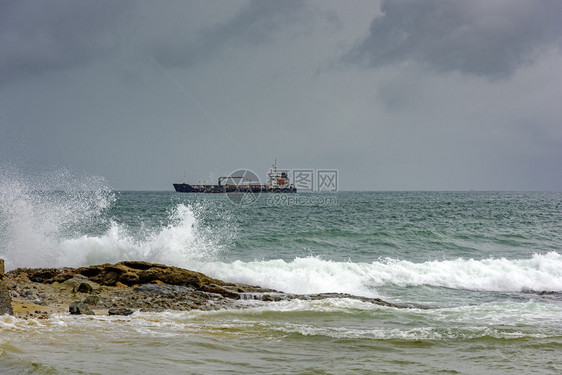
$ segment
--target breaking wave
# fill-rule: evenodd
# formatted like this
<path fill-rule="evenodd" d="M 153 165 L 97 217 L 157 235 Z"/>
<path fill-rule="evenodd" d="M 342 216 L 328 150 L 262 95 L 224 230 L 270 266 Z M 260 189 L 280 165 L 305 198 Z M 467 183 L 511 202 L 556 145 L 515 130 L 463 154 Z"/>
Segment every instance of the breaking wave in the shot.
<path fill-rule="evenodd" d="M 125 226 L 112 221 L 107 232 L 100 236 L 90 236 L 86 235 L 61 241 L 60 245 L 67 264 L 78 265 L 103 263 L 108 262 L 112 263 L 124 260 L 140 260 L 184 267 L 193 267 L 194 261 L 204 261 L 215 258 L 222 248 L 221 243 L 199 226 L 196 212 L 191 207 L 183 204 L 179 204 L 172 209 L 169 215 L 169 224 L 156 230 L 150 231 L 140 238 Z"/>
<path fill-rule="evenodd" d="M 516 292 L 525 291 L 562 291 L 562 256 L 555 251 L 544 254 L 535 254 L 529 259 L 516 259 L 494 258 L 477 260 L 461 258 L 447 261 L 431 261 L 419 263 L 388 258 L 370 263 L 336 262 L 315 257 L 297 258 L 292 261 L 276 260 L 247 262 L 237 261 L 230 263 L 213 263 L 205 265 L 203 271 L 213 276 L 227 280 L 281 290 L 286 292 L 307 294 L 312 293 L 336 292 L 367 296 L 377 296 L 376 288 L 385 285 L 395 285 L 403 287 L 425 285 L 429 286 L 482 291 Z"/>

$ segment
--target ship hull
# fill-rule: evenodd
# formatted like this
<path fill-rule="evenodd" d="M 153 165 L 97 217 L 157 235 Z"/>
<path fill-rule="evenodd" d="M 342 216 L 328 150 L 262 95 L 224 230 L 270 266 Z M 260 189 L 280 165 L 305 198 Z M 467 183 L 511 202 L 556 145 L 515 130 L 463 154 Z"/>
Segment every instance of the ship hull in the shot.
<path fill-rule="evenodd" d="M 273 188 L 263 185 L 245 185 L 241 186 L 231 185 L 192 185 L 185 183 L 174 183 L 173 185 L 176 192 L 191 193 L 234 193 L 238 192 L 245 193 L 243 192 L 260 193 L 296 193 L 297 189 L 293 187 Z"/>

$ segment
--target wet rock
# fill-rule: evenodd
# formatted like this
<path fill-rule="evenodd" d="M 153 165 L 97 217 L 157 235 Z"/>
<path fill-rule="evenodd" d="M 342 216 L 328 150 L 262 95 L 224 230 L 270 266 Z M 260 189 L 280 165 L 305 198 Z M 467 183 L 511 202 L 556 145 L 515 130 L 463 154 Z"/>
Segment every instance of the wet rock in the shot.
<path fill-rule="evenodd" d="M 546 291 L 539 291 L 538 294 L 542 296 L 547 295 L 551 295 L 562 294 L 561 292 L 553 291 L 548 291 L 544 290 Z"/>
<path fill-rule="evenodd" d="M 130 272 L 125 272 L 120 278 L 120 282 L 121 282 L 127 285 L 137 284 L 139 281 L 139 276 L 137 273 L 128 271 Z"/>
<path fill-rule="evenodd" d="M 127 316 L 133 314 L 133 310 L 128 309 L 124 308 L 113 308 L 108 310 L 108 314 L 111 315 L 120 315 Z"/>
<path fill-rule="evenodd" d="M 90 305 L 96 305 L 98 304 L 100 300 L 99 296 L 91 295 L 82 300 L 83 303 Z"/>
<path fill-rule="evenodd" d="M 10 297 L 15 298 L 19 298 L 20 296 L 20 294 L 15 290 L 10 290 L 9 293 Z"/>
<path fill-rule="evenodd" d="M 90 294 L 99 289 L 100 285 L 95 283 L 91 281 L 87 278 L 81 275 L 74 275 L 72 278 L 68 279 L 61 283 L 53 283 L 52 285 L 56 287 L 70 291 L 73 293 L 85 293 Z"/>
<path fill-rule="evenodd" d="M 79 268 L 76 272 L 87 277 L 91 280 L 102 285 L 114 286 L 117 282 L 130 286 L 136 284 L 146 284 L 159 281 L 166 284 L 177 285 L 187 285 L 199 288 L 204 285 L 212 284 L 221 285 L 226 283 L 209 277 L 201 273 L 176 267 L 169 267 L 164 265 L 145 262 L 137 262 L 127 261 L 118 263 L 114 265 L 108 264 Z"/>
<path fill-rule="evenodd" d="M 142 261 L 124 261 L 120 263 L 130 268 L 137 270 L 146 270 L 155 267 L 166 268 L 168 267 L 162 264 L 155 264 Z"/>
<path fill-rule="evenodd" d="M 379 298 L 373 298 L 358 296 L 353 295 L 344 293 L 318 293 L 320 294 L 304 295 L 287 295 L 287 299 L 315 300 L 320 300 L 334 298 L 344 298 L 357 300 L 374 304 L 382 306 L 398 308 L 409 308 L 428 309 L 429 307 L 422 305 L 405 304 L 391 303 L 383 300 Z"/>
<path fill-rule="evenodd" d="M 143 284 L 133 290 L 139 292 L 143 292 L 156 294 L 163 295 L 176 294 L 187 293 L 193 291 L 193 288 L 185 286 L 172 285 L 162 284 Z"/>
<path fill-rule="evenodd" d="M 72 273 L 68 273 L 73 269 L 67 268 L 41 268 L 33 269 L 23 268 L 19 268 L 8 273 L 19 278 L 27 279 L 34 282 L 43 283 L 52 283 L 56 281 L 62 282 L 72 277 Z"/>
<path fill-rule="evenodd" d="M 280 301 L 284 299 L 284 297 L 285 296 L 281 295 L 264 294 L 260 296 L 262 297 L 257 299 L 261 299 L 263 301 L 270 301 L 268 302 L 275 301 Z M 258 294 L 257 296 L 259 296 Z"/>
<path fill-rule="evenodd" d="M 1 279 L 0 282 L 0 315 L 9 314 L 9 315 L 13 315 L 13 311 L 11 303 L 11 299 L 7 288 L 5 284 Z"/>
<path fill-rule="evenodd" d="M 93 311 L 84 302 L 80 301 L 76 301 L 72 303 L 71 303 L 69 307 L 69 310 L 70 314 L 75 315 L 95 315 Z"/>
<path fill-rule="evenodd" d="M 92 293 L 93 289 L 93 288 L 90 284 L 86 282 L 82 282 L 75 286 L 75 288 L 73 288 L 74 291 L 80 293 L 84 293 L 88 294 Z"/>
<path fill-rule="evenodd" d="M 48 284 L 59 283 L 66 283 L 71 280 L 87 279 L 91 282 L 106 286 L 133 286 L 152 283 L 161 284 L 190 286 L 196 289 L 205 289 L 229 298 L 237 298 L 237 293 L 274 291 L 252 286 L 234 284 L 211 278 L 201 273 L 180 268 L 140 261 L 125 261 L 115 264 L 106 264 L 77 268 L 79 269 L 68 268 L 18 269 L 10 272 L 14 279 L 28 280 L 38 283 Z"/>
<path fill-rule="evenodd" d="M 240 294 L 236 292 L 234 292 L 221 286 L 214 284 L 209 284 L 201 287 L 201 290 L 210 293 L 218 294 L 224 297 L 230 298 L 233 299 L 240 299 Z"/>
<path fill-rule="evenodd" d="M 95 266 L 79 268 L 76 272 L 89 278 L 91 280 L 102 285 L 107 285 L 112 286 L 116 284 L 120 279 L 123 274 L 127 273 L 127 268 L 119 263 L 114 265 L 110 264 L 106 264 Z"/>

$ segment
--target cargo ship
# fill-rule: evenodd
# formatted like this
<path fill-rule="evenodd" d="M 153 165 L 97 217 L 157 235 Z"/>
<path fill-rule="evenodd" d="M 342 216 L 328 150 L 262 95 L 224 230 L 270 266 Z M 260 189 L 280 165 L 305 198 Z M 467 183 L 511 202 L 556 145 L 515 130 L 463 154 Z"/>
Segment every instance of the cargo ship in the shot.
<path fill-rule="evenodd" d="M 291 182 L 287 172 L 285 171 L 278 171 L 275 163 L 268 174 L 268 180 L 265 184 L 261 184 L 258 177 L 252 172 L 248 170 L 240 170 L 233 173 L 229 176 L 225 176 L 219 177 L 216 185 L 202 184 L 175 183 L 173 185 L 176 192 L 193 193 L 234 193 L 238 192 L 261 193 L 296 193 L 297 189 Z"/>

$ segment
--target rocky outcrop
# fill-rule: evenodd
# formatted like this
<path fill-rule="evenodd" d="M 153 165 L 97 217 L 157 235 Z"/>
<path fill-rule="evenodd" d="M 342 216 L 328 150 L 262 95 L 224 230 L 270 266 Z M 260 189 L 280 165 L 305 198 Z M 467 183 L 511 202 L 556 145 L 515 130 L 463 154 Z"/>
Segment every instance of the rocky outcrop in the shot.
<path fill-rule="evenodd" d="M 73 314 L 104 314 L 127 315 L 135 311 L 154 311 L 175 310 L 182 311 L 195 309 L 204 310 L 215 310 L 225 308 L 243 308 L 249 304 L 239 300 L 260 300 L 264 302 L 298 299 L 311 300 L 333 298 L 351 298 L 379 305 L 405 308 L 414 306 L 392 304 L 379 299 L 360 297 L 344 294 L 295 295 L 249 285 L 228 283 L 205 275 L 201 273 L 180 268 L 139 261 L 127 261 L 114 264 L 107 264 L 78 268 L 42 269 L 16 269 L 6 274 L 5 283 L 17 308 L 16 316 L 42 317 L 54 312 L 69 312 Z"/>
<path fill-rule="evenodd" d="M 66 310 L 74 314 L 85 314 L 88 308 L 122 313 L 126 310 L 156 311 L 171 310 L 213 310 L 230 307 L 237 307 L 235 301 L 241 299 L 245 293 L 280 293 L 273 290 L 248 285 L 227 283 L 221 280 L 212 278 L 201 273 L 180 268 L 139 261 L 128 261 L 115 264 L 107 264 L 78 268 L 16 269 L 8 273 L 8 286 L 17 304 L 20 315 L 33 316 L 46 311 L 46 307 L 56 306 L 48 312 L 63 311 L 60 306 L 66 306 Z"/>
<path fill-rule="evenodd" d="M 11 300 L 8 289 L 5 284 L 3 280 L 4 274 L 4 260 L 0 258 L 0 315 L 8 314 L 13 316 L 13 311 L 11 303 Z"/>
<path fill-rule="evenodd" d="M 119 283 L 129 286 L 142 284 L 146 284 L 159 281 L 166 284 L 173 285 L 187 285 L 198 288 L 211 284 L 216 284 L 220 285 L 225 283 L 219 280 L 213 279 L 201 273 L 177 267 L 171 267 L 159 264 L 155 264 L 139 261 L 128 261 L 118 263 L 114 265 L 108 264 L 79 268 L 75 272 L 87 277 L 91 280 L 101 285 L 114 286 Z"/>
<path fill-rule="evenodd" d="M 78 276 L 82 276 L 93 282 L 103 286 L 138 286 L 144 284 L 160 284 L 188 286 L 194 289 L 210 293 L 219 294 L 225 297 L 235 299 L 239 298 L 239 293 L 274 291 L 254 286 L 228 283 L 210 277 L 198 272 L 176 267 L 139 261 L 125 261 L 115 264 L 105 264 L 79 268 L 41 269 L 17 269 L 10 272 L 14 275 L 23 275 L 31 281 L 46 284 L 63 283 Z M 81 291 L 91 293 L 87 285 L 80 285 Z"/>
<path fill-rule="evenodd" d="M 11 299 L 9 293 L 9 292 L 3 281 L 0 281 L 0 315 L 9 314 L 9 315 L 13 315 L 13 311 L 11 303 Z"/>

